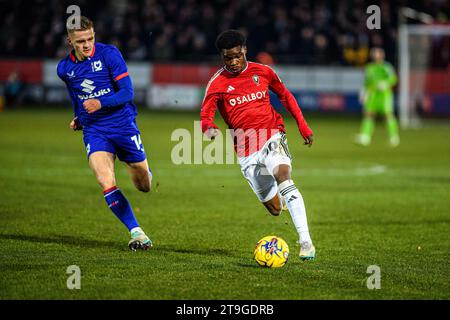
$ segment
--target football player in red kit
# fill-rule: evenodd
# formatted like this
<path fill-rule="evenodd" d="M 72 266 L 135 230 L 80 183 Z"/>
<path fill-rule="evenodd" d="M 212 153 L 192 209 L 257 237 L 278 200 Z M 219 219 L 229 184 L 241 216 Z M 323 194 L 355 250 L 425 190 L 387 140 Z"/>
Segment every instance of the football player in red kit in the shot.
<path fill-rule="evenodd" d="M 276 94 L 284 106 L 294 118 L 296 122 L 305 145 L 311 146 L 313 142 L 313 132 L 308 126 L 294 97 L 281 81 L 273 69 L 265 65 L 247 61 L 246 56 L 247 51 L 245 35 L 236 30 L 228 30 L 221 33 L 216 40 L 216 46 L 225 65 L 211 78 L 207 86 L 201 110 L 201 126 L 203 133 L 213 140 L 218 133 L 218 127 L 213 123 L 215 114 L 217 108 L 231 131 L 234 139 L 235 147 L 242 173 L 259 199 L 271 214 L 276 216 L 280 214 L 283 207 L 283 203 L 287 206 L 299 236 L 300 250 L 299 256 L 301 260 L 311 260 L 315 258 L 316 252 L 310 236 L 307 222 L 306 211 L 303 198 L 291 178 L 291 157 L 288 150 L 283 119 L 270 104 L 269 89 Z"/>

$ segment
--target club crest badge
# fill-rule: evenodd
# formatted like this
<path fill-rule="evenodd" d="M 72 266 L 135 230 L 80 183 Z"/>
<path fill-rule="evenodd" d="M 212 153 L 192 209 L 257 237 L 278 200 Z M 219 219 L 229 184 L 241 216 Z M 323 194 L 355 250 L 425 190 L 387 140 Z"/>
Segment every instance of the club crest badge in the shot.
<path fill-rule="evenodd" d="M 91 64 L 93 72 L 100 71 L 102 70 L 102 62 L 99 60 L 92 62 Z"/>
<path fill-rule="evenodd" d="M 253 80 L 256 84 L 257 85 L 259 86 L 260 85 L 259 80 L 259 76 L 257 75 L 253 75 Z"/>

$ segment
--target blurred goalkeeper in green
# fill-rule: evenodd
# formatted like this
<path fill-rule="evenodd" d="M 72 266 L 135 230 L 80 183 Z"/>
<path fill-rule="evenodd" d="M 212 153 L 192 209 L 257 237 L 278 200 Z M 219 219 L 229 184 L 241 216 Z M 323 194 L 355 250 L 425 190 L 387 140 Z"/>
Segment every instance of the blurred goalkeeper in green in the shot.
<path fill-rule="evenodd" d="M 373 61 L 366 66 L 365 73 L 364 87 L 361 91 L 360 96 L 360 101 L 363 105 L 364 113 L 360 133 L 357 137 L 356 142 L 361 145 L 365 146 L 370 145 L 375 125 L 375 119 L 376 115 L 384 115 L 389 137 L 389 142 L 392 147 L 396 147 L 400 143 L 397 121 L 394 114 L 393 103 L 393 87 L 397 82 L 397 77 L 391 64 L 385 61 L 385 54 L 382 48 L 375 47 L 371 49 L 370 53 Z"/>

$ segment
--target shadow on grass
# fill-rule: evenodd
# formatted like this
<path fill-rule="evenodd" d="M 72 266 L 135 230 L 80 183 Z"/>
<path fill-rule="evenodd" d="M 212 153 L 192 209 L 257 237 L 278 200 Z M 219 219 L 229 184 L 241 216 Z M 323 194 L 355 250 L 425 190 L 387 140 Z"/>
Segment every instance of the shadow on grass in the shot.
<path fill-rule="evenodd" d="M 235 264 L 239 267 L 248 268 L 256 269 L 260 269 L 261 267 L 255 263 L 237 263 Z"/>
<path fill-rule="evenodd" d="M 86 239 L 74 236 L 65 235 L 45 236 L 17 234 L 0 234 L 0 239 L 11 240 L 22 242 L 44 243 L 49 244 L 57 244 L 61 245 L 85 248 L 107 248 L 109 251 L 112 248 L 117 248 L 120 252 L 125 250 L 122 242 L 116 242 Z M 221 248 L 183 248 L 167 246 L 156 246 L 153 250 L 164 253 L 187 254 L 201 255 L 204 256 L 218 256 L 232 258 L 242 258 L 242 256 L 234 251 Z M 235 266 L 247 268 L 259 268 L 256 264 L 250 263 L 235 263 Z"/>
<path fill-rule="evenodd" d="M 241 253 L 232 250 L 228 250 L 221 248 L 185 248 L 163 247 L 156 247 L 155 250 L 160 252 L 186 255 L 188 256 L 183 257 L 183 261 L 190 261 L 188 260 L 196 261 L 197 269 L 199 266 L 213 270 L 223 270 L 231 268 L 236 271 L 235 267 L 242 270 L 255 270 L 260 268 L 256 263 L 249 258 L 245 260 L 250 262 L 242 262 L 244 259 Z M 199 263 L 198 255 L 202 256 Z"/>
<path fill-rule="evenodd" d="M 230 257 L 234 255 L 233 254 L 231 250 L 227 250 L 220 248 L 178 248 L 167 246 L 161 246 L 154 249 L 163 252 L 179 253 L 186 254 L 192 254 L 205 255 L 212 256 L 216 255 L 221 256 L 226 256 Z"/>
<path fill-rule="evenodd" d="M 106 248 L 110 249 L 116 247 L 119 249 L 123 249 L 123 243 L 117 243 L 109 241 L 102 241 L 98 240 L 84 239 L 79 237 L 64 235 L 48 236 L 28 235 L 22 234 L 18 235 L 14 234 L 0 234 L 0 239 L 23 241 L 38 243 L 56 244 L 72 246 L 76 247 L 99 248 Z"/>

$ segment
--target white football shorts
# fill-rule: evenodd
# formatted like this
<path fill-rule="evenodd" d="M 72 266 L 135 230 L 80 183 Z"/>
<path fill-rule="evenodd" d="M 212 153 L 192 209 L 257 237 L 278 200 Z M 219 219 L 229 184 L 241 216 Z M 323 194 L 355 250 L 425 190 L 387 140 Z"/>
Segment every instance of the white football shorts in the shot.
<path fill-rule="evenodd" d="M 246 157 L 239 157 L 238 160 L 243 174 L 252 189 L 262 203 L 269 201 L 278 193 L 278 187 L 274 175 L 274 170 L 276 170 L 279 165 L 284 164 L 291 167 L 291 157 L 288 148 L 286 137 L 283 132 L 278 132 L 269 139 L 260 150 Z"/>

